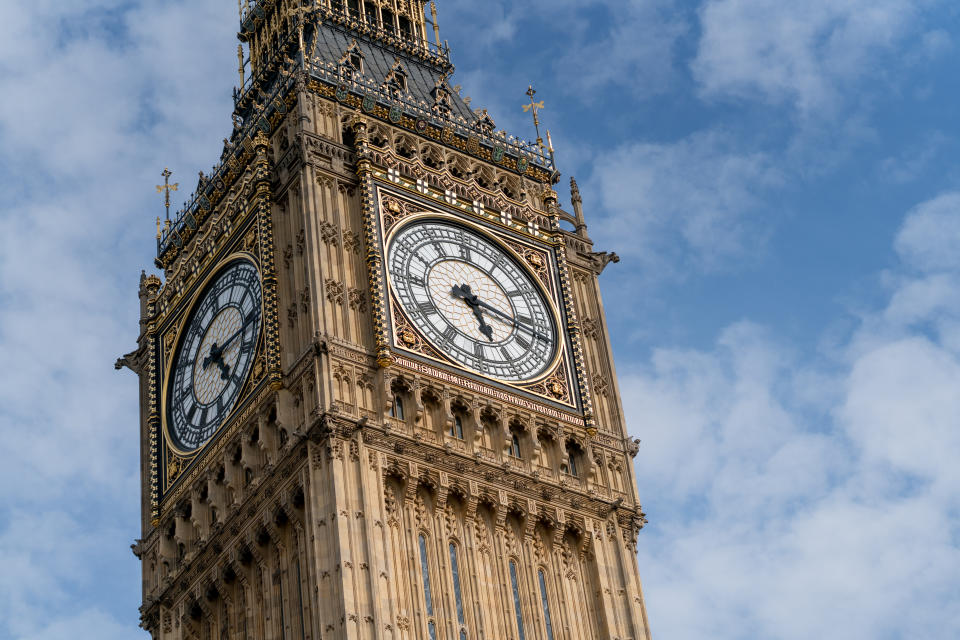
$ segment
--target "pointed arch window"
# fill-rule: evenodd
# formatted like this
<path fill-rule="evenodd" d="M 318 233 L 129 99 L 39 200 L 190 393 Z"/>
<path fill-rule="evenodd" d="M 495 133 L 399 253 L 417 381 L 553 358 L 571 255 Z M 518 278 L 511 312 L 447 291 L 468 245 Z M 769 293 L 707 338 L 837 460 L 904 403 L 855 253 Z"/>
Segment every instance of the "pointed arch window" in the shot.
<path fill-rule="evenodd" d="M 519 591 L 517 563 L 511 559 L 509 566 L 512 589 L 519 640 L 525 640 L 525 633 Z"/>
<path fill-rule="evenodd" d="M 553 630 L 548 598 L 544 571 L 541 568 L 538 572 L 538 578 L 541 596 L 541 600 L 546 628 L 547 640 L 554 640 Z"/>
<path fill-rule="evenodd" d="M 511 435 L 510 456 L 516 458 L 521 458 L 521 451 L 519 437 L 516 432 L 512 432 Z"/>
<path fill-rule="evenodd" d="M 359 0 L 347 0 L 348 9 L 351 16 L 355 18 L 359 17 L 360 11 Z"/>
<path fill-rule="evenodd" d="M 395 95 L 397 96 L 408 91 L 408 75 L 402 64 L 398 60 L 385 78 L 385 86 Z"/>
<path fill-rule="evenodd" d="M 410 20 L 405 16 L 401 15 L 399 18 L 399 26 L 401 34 L 408 37 L 413 37 L 413 31 Z"/>
<path fill-rule="evenodd" d="M 459 636 L 460 640 L 466 640 L 467 636 L 465 626 L 465 620 L 461 588 L 459 565 L 456 544 L 452 542 L 449 545 L 449 549 L 451 565 L 451 570 L 454 590 L 457 618 L 460 629 Z"/>
<path fill-rule="evenodd" d="M 421 561 L 422 577 L 427 615 L 428 617 L 428 631 L 430 640 L 437 640 L 436 629 L 436 625 L 434 619 L 434 611 L 432 597 L 429 567 L 428 561 L 426 540 L 424 535 L 420 533 L 419 540 L 419 545 Z"/>
<path fill-rule="evenodd" d="M 450 433 L 451 436 L 461 440 L 465 439 L 464 438 L 464 434 L 463 423 L 462 418 L 458 415 L 454 415 L 454 424 L 451 426 Z"/>
<path fill-rule="evenodd" d="M 382 20 L 382 24 L 383 28 L 392 33 L 396 30 L 393 12 L 387 8 L 382 8 L 381 11 Z"/>
<path fill-rule="evenodd" d="M 566 470 L 568 474 L 574 477 L 579 477 L 579 453 L 576 446 L 569 442 L 566 447 L 567 459 L 567 468 Z"/>
<path fill-rule="evenodd" d="M 398 395 L 394 397 L 389 413 L 390 416 L 399 420 L 405 420 L 405 416 L 403 398 Z"/>

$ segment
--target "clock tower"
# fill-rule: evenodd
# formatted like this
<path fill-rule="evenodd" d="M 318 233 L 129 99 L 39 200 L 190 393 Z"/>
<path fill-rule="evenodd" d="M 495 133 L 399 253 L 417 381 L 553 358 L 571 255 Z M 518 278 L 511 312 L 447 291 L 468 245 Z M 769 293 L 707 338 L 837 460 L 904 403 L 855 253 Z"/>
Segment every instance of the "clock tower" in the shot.
<path fill-rule="evenodd" d="M 233 129 L 213 170 L 203 174 L 184 208 L 158 232 L 157 276 L 142 276 L 139 349 L 119 361 L 140 374 L 143 534 L 133 547 L 143 566 L 142 626 L 157 640 L 429 639 L 434 640 L 645 640 L 650 637 L 636 559 L 637 535 L 645 523 L 631 467 L 638 446 L 627 435 L 597 279 L 614 255 L 593 251 L 575 181 L 571 180 L 572 213 L 562 210 L 554 186 L 560 179 L 549 148 L 510 137 L 450 86 L 450 51 L 440 39 L 435 5 L 421 0 L 251 0 L 243 3 L 239 30 L 242 86 L 234 95 Z"/>

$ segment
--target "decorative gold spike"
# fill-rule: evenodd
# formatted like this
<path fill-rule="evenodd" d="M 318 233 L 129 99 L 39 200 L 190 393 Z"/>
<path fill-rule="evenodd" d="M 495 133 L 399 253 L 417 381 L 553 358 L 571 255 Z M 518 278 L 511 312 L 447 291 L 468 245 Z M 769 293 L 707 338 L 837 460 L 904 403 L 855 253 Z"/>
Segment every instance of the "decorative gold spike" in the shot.
<path fill-rule="evenodd" d="M 165 168 L 161 175 L 164 177 L 165 181 L 163 185 L 157 185 L 156 188 L 158 193 L 163 193 L 165 197 L 166 219 L 169 226 L 170 193 L 172 191 L 178 191 L 179 183 L 170 184 L 169 179 L 173 174 L 168 168 Z"/>
<path fill-rule="evenodd" d="M 535 101 L 536 90 L 530 85 L 526 93 L 530 98 L 530 104 L 523 106 L 524 112 L 532 112 L 537 136 L 537 144 L 540 150 L 541 157 L 543 157 L 544 145 L 539 129 L 539 110 L 544 109 L 545 105 L 544 101 Z"/>

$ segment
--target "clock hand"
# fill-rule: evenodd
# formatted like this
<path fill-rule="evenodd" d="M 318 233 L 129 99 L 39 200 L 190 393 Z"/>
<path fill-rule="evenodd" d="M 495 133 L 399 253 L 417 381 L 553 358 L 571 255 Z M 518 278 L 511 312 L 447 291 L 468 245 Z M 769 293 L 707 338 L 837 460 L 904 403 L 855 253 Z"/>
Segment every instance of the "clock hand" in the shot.
<path fill-rule="evenodd" d="M 478 306 L 472 306 L 473 312 L 479 323 L 479 330 L 492 342 L 494 341 L 493 334 L 493 329 L 484 320 L 482 312 Z"/>
<path fill-rule="evenodd" d="M 237 331 L 224 342 L 225 343 L 218 348 L 221 354 L 226 351 L 227 347 L 238 337 L 239 337 L 249 324 L 256 319 L 256 313 L 251 312 Z"/>
<path fill-rule="evenodd" d="M 256 319 L 256 314 L 252 313 L 247 317 L 238 330 L 221 345 L 214 343 L 211 347 L 209 356 L 204 359 L 203 366 L 205 370 L 210 364 L 216 363 L 221 367 L 223 379 L 227 379 L 229 375 L 229 367 L 223 364 L 222 357 L 227 348 L 245 329 L 252 321 Z"/>
<path fill-rule="evenodd" d="M 481 300 L 471 292 L 469 285 L 453 286 L 453 294 L 462 299 L 470 306 L 474 309 L 475 315 L 479 307 L 480 307 L 509 322 L 518 328 L 523 329 L 529 332 L 536 338 L 549 343 L 549 339 L 538 332 L 532 327 L 510 316 L 496 308 Z"/>
<path fill-rule="evenodd" d="M 469 285 L 463 285 L 463 288 L 454 285 L 453 292 L 454 295 L 463 299 L 472 310 L 479 323 L 479 329 L 483 335 L 487 337 L 489 341 L 494 342 L 493 329 L 486 323 L 482 312 L 479 307 L 479 301 L 476 295 L 471 295 Z"/>

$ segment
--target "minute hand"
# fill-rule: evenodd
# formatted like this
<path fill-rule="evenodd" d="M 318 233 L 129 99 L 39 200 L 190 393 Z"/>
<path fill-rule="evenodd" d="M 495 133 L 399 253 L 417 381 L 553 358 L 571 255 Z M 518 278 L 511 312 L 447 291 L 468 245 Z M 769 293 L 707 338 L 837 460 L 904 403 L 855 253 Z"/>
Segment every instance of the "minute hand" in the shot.
<path fill-rule="evenodd" d="M 542 335 L 529 325 L 514 318 L 494 307 L 480 300 L 476 300 L 476 304 L 481 307 L 499 317 L 504 319 L 518 328 L 521 328 L 531 333 L 536 338 L 548 343 L 550 342 L 549 338 Z"/>
<path fill-rule="evenodd" d="M 240 336 L 249 324 L 253 322 L 256 318 L 256 313 L 251 313 L 245 320 L 238 330 L 229 338 L 225 341 L 223 345 L 219 348 L 221 352 L 225 351 L 230 344 L 239 336 Z"/>

